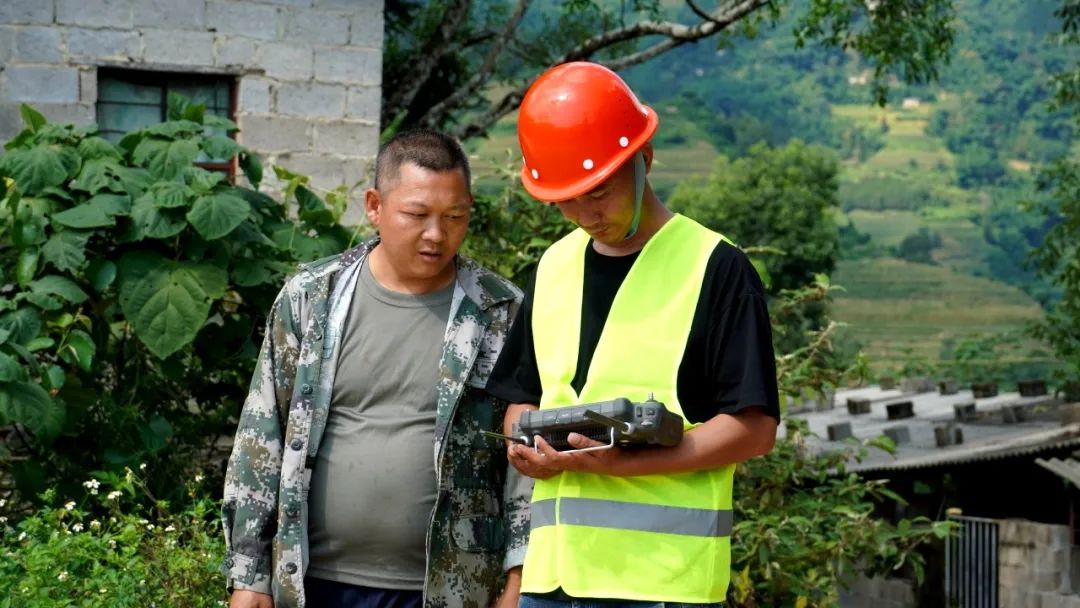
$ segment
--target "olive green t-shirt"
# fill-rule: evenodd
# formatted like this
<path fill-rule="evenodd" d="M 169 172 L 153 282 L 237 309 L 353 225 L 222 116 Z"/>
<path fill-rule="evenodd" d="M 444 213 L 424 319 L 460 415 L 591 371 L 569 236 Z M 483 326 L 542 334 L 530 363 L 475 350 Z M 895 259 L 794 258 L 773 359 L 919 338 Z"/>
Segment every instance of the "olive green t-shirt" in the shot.
<path fill-rule="evenodd" d="M 455 284 L 431 293 L 419 295 L 395 293 L 378 284 L 366 263 L 362 267 L 342 337 L 327 424 L 312 475 L 309 502 L 310 564 L 307 576 L 364 586 L 387 589 L 422 589 L 425 576 L 426 534 L 437 491 L 433 457 L 438 367 Z"/>

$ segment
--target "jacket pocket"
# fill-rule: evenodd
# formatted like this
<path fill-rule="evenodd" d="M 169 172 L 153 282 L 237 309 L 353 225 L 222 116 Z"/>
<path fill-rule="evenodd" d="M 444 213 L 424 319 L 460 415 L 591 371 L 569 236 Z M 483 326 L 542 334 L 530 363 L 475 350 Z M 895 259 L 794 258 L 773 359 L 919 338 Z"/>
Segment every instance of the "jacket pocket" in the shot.
<path fill-rule="evenodd" d="M 502 517 L 497 515 L 470 515 L 455 518 L 452 529 L 452 537 L 456 546 L 463 551 L 474 553 L 486 553 L 500 551 L 505 547 L 505 529 Z"/>

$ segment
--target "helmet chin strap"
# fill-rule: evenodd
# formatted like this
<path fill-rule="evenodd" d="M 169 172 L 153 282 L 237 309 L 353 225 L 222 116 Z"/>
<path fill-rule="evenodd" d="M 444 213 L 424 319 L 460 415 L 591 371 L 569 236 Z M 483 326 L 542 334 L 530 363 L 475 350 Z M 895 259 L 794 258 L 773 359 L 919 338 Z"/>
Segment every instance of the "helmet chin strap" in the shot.
<path fill-rule="evenodd" d="M 628 231 L 623 240 L 629 240 L 635 235 L 638 229 L 641 216 L 641 211 L 645 184 L 647 173 L 643 154 L 639 150 L 634 156 L 635 195 L 633 217 Z"/>

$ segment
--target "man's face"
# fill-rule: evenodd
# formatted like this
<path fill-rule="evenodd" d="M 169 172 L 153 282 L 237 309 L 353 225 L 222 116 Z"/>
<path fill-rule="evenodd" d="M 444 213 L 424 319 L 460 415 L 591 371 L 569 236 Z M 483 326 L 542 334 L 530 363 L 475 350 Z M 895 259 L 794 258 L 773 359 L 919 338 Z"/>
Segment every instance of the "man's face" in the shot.
<path fill-rule="evenodd" d="M 454 271 L 452 262 L 465 237 L 473 200 L 462 170 L 436 171 L 428 170 L 407 161 L 401 165 L 398 178 L 379 191 L 368 190 L 365 199 L 368 218 L 379 231 L 382 248 L 397 283 L 410 286 L 415 291 L 433 290 L 443 286 Z"/>
<path fill-rule="evenodd" d="M 634 211 L 635 182 L 633 156 L 625 163 L 605 181 L 589 192 L 573 199 L 556 203 L 559 209 L 568 220 L 585 230 L 595 241 L 608 245 L 617 246 L 623 242 L 626 235 L 630 230 Z M 647 145 L 642 151 L 645 155 L 647 168 L 651 163 L 652 153 L 651 147 Z"/>

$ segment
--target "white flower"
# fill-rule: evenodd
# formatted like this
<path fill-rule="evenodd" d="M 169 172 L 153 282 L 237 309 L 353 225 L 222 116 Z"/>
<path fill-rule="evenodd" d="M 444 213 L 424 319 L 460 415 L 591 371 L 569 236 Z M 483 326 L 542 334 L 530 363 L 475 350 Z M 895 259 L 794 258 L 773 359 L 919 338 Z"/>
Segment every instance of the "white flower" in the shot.
<path fill-rule="evenodd" d="M 6 524 L 8 518 L 4 516 L 0 516 L 0 524 Z"/>
<path fill-rule="evenodd" d="M 84 529 L 82 524 L 80 523 L 76 523 L 72 526 L 72 530 L 75 532 L 80 532 Z"/>
<path fill-rule="evenodd" d="M 163 530 L 166 532 L 173 532 L 175 531 L 175 527 L 171 525 L 169 525 Z"/>
<path fill-rule="evenodd" d="M 109 540 L 108 543 L 111 549 L 115 549 L 117 545 L 116 541 L 114 540 Z"/>
<path fill-rule="evenodd" d="M 122 493 L 118 490 L 114 490 L 107 495 L 108 500 L 118 500 Z"/>
<path fill-rule="evenodd" d="M 60 573 L 57 577 L 57 579 L 61 581 L 65 581 L 68 577 L 68 572 L 65 570 Z"/>
<path fill-rule="evenodd" d="M 100 482 L 95 479 L 92 479 L 83 483 L 83 486 L 89 490 L 92 495 L 98 494 L 98 489 L 100 486 Z"/>
<path fill-rule="evenodd" d="M 64 506 L 64 507 L 67 511 L 71 511 L 75 508 L 76 504 L 74 501 L 68 501 Z"/>
<path fill-rule="evenodd" d="M 0 499 L 0 508 L 3 508 L 5 505 L 6 507 L 6 499 Z"/>
<path fill-rule="evenodd" d="M 101 588 L 98 593 L 105 594 L 108 592 L 106 588 Z"/>
<path fill-rule="evenodd" d="M 90 526 L 92 529 L 96 529 L 100 527 L 100 523 L 99 521 L 95 519 L 90 522 Z"/>
<path fill-rule="evenodd" d="M 146 527 L 147 530 L 152 531 L 156 528 L 155 527 L 153 524 L 147 524 Z"/>
<path fill-rule="evenodd" d="M 18 538 L 18 541 L 23 541 L 27 536 L 26 532 L 24 531 L 22 532 L 21 532 Z"/>
<path fill-rule="evenodd" d="M 204 475 L 201 473 L 197 473 L 194 478 L 194 481 L 197 483 L 201 482 L 204 479 Z"/>
<path fill-rule="evenodd" d="M 147 465 L 146 463 L 142 463 L 138 466 L 141 471 L 145 471 Z"/>

